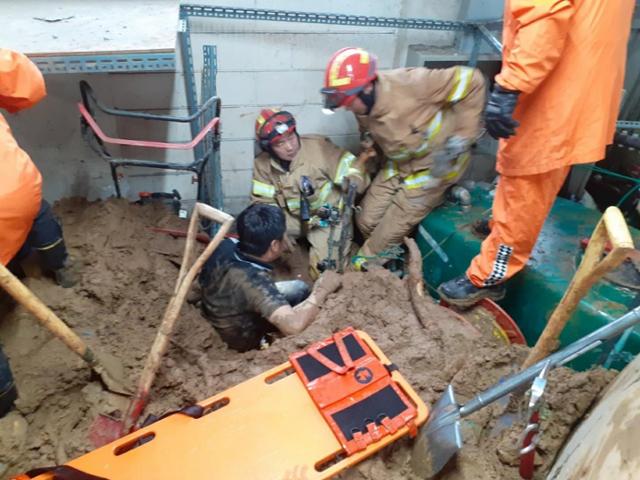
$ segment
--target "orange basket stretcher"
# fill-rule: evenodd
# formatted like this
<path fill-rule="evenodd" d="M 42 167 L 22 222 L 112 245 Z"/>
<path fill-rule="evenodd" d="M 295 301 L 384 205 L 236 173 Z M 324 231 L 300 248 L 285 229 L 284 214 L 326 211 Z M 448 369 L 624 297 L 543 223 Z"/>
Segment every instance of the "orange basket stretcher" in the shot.
<path fill-rule="evenodd" d="M 329 478 L 370 456 L 385 446 L 403 436 L 417 433 L 417 428 L 427 420 L 428 409 L 400 373 L 366 333 L 348 328 L 291 356 L 289 361 L 193 406 L 202 412 L 196 418 L 178 412 L 67 463 L 65 467 L 100 478 L 115 480 L 205 478 L 227 480 L 263 479 L 268 480 L 312 480 Z M 51 480 L 54 474 L 50 472 L 31 477 L 15 477 Z"/>

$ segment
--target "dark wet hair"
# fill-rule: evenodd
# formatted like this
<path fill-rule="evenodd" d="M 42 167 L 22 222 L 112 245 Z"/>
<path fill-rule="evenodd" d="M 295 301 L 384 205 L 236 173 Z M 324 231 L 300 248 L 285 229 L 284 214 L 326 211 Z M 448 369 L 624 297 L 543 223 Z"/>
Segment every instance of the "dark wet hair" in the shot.
<path fill-rule="evenodd" d="M 239 248 L 241 252 L 255 256 L 260 256 L 267 252 L 273 240 L 282 240 L 286 230 L 286 222 L 284 214 L 281 209 L 273 205 L 259 204 L 253 204 L 241 212 L 238 216 L 236 222 L 237 231 L 239 236 Z"/>

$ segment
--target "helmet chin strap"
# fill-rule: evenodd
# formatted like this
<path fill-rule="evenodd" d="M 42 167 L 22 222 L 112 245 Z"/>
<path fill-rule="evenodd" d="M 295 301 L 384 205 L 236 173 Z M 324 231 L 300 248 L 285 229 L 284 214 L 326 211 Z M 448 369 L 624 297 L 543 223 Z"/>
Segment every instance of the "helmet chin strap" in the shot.
<path fill-rule="evenodd" d="M 360 91 L 357 95 L 367 108 L 366 115 L 369 115 L 375 103 L 375 93 L 376 83 L 375 81 L 371 83 L 372 87 L 371 91 L 365 94 L 364 89 Z"/>

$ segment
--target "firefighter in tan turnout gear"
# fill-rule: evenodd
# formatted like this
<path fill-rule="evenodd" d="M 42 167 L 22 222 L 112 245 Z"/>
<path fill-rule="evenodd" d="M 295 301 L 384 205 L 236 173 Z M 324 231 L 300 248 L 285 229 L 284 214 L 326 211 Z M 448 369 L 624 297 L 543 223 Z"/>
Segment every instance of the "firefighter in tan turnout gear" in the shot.
<path fill-rule="evenodd" d="M 305 237 L 310 245 L 309 261 L 311 278 L 317 278 L 319 271 L 318 265 L 328 258 L 330 238 L 335 248 L 330 249 L 334 260 L 338 258 L 337 246 L 340 233 L 339 221 L 342 204 L 342 187 L 345 177 L 356 185 L 358 193 L 362 193 L 369 183 L 368 175 L 364 174 L 366 157 L 357 158 L 351 153 L 335 145 L 326 137 L 311 135 L 300 136 L 297 132 L 295 119 L 290 113 L 274 108 L 262 110 L 256 121 L 255 132 L 262 152 L 255 158 L 252 185 L 252 201 L 277 205 L 285 212 L 288 236 L 295 239 Z M 350 243 L 344 246 L 344 256 L 348 259 Z"/>
<path fill-rule="evenodd" d="M 469 156 L 469 148 L 481 131 L 481 117 L 485 100 L 485 79 L 477 69 L 461 66 L 444 69 L 404 68 L 378 72 L 376 56 L 360 48 L 343 48 L 333 55 L 326 68 L 324 95 L 325 108 L 332 110 L 343 107 L 357 115 L 362 133 L 368 133 L 384 156 L 382 165 L 360 205 L 360 209 L 356 216 L 356 222 L 366 241 L 352 261 L 356 269 L 366 268 L 366 263 L 389 247 L 398 244 L 430 211 L 441 203 L 447 188 L 456 182 L 467 167 Z"/>

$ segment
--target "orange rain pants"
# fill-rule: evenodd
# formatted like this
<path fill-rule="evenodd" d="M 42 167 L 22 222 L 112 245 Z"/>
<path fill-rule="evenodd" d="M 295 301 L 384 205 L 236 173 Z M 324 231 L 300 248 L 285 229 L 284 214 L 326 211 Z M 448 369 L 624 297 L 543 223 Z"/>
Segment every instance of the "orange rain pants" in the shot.
<path fill-rule="evenodd" d="M 6 265 L 15 255 L 23 245 L 32 227 L 33 222 L 41 206 L 41 174 L 29 156 L 17 143 L 5 118 L 0 113 L 0 263 Z M 0 107 L 12 113 L 34 105 L 46 95 L 44 80 L 39 70 L 26 56 L 0 47 Z"/>
<path fill-rule="evenodd" d="M 542 174 L 523 176 L 500 176 L 493 204 L 493 215 L 490 235 L 483 241 L 480 254 L 474 258 L 467 272 L 467 276 L 473 284 L 479 287 L 495 285 L 513 276 L 525 266 L 546 218 L 570 170 L 568 165 Z"/>
<path fill-rule="evenodd" d="M 513 117 L 521 123 L 513 137 L 500 141 L 496 168 L 500 176 L 493 207 L 494 224 L 490 236 L 483 242 L 480 255 L 474 258 L 466 275 L 475 286 L 482 287 L 503 282 L 522 269 L 529 257 L 541 228 L 571 165 L 595 162 L 604 158 L 606 146 L 612 142 L 622 93 L 628 41 L 635 0 L 506 0 L 504 9 L 503 58 L 501 71 L 496 77 L 496 83 L 507 89 L 521 91 Z"/>

